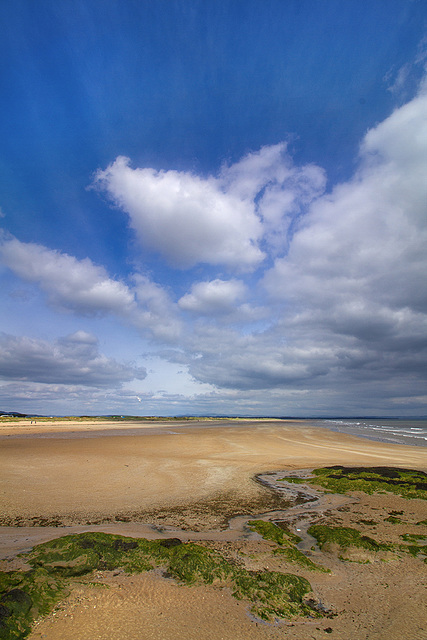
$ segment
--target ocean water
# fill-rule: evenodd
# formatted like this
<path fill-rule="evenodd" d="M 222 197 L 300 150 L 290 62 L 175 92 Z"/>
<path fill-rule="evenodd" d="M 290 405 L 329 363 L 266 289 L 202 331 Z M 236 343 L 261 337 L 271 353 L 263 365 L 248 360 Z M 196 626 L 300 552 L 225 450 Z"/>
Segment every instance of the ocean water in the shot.
<path fill-rule="evenodd" d="M 316 420 L 317 425 L 336 431 L 383 442 L 415 446 L 427 447 L 427 420 L 423 419 L 337 419 Z"/>

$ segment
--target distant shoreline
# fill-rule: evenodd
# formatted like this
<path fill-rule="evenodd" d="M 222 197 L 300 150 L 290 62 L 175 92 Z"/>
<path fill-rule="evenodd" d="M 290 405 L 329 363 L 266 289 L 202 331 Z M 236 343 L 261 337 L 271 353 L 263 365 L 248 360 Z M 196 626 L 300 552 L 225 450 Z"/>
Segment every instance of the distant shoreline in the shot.
<path fill-rule="evenodd" d="M 251 418 L 237 417 L 233 418 L 199 417 L 157 417 L 153 418 L 133 416 L 129 417 L 67 417 L 9 418 L 3 415 L 0 419 L 0 440 L 5 437 L 54 437 L 55 433 L 59 437 L 98 437 L 105 435 L 117 436 L 156 433 L 165 428 L 210 428 L 219 426 L 238 427 L 267 423 L 303 425 L 332 431 L 384 443 L 423 447 L 427 447 L 427 420 L 419 418 L 410 419 L 398 418 L 389 419 L 359 418 L 327 418 L 323 419 L 301 418 Z"/>

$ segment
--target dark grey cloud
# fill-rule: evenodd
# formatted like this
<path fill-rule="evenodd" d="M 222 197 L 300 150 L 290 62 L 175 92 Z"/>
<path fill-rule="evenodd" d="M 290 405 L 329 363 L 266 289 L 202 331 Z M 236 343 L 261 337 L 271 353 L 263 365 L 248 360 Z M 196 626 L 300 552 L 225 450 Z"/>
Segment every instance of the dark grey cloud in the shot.
<path fill-rule="evenodd" d="M 145 369 L 128 364 L 121 364 L 99 352 L 98 341 L 94 336 L 82 331 L 78 331 L 73 334 L 59 339 L 52 343 L 43 340 L 0 334 L 0 378 L 4 380 L 41 383 L 53 383 L 59 385 L 79 385 L 106 388 L 116 386 L 135 378 L 144 379 L 146 375 Z"/>

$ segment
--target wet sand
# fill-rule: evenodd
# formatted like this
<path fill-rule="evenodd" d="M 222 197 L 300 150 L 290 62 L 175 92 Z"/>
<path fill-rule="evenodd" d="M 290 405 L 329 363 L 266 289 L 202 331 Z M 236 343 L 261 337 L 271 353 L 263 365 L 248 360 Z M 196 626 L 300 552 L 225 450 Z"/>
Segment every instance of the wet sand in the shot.
<path fill-rule="evenodd" d="M 230 555 L 239 546 L 269 544 L 243 536 L 241 531 L 228 529 L 228 519 L 237 513 L 256 514 L 286 508 L 284 500 L 254 481 L 255 474 L 269 471 L 319 467 L 331 464 L 393 466 L 427 471 L 427 451 L 423 448 L 386 444 L 321 429 L 303 421 L 256 421 L 146 422 L 73 421 L 45 422 L 39 420 L 33 426 L 26 421 L 0 424 L 0 473 L 2 498 L 0 512 L 0 554 L 13 568 L 13 556 L 39 542 L 65 533 L 96 529 L 138 537 L 166 537 L 175 530 L 182 539 L 201 540 L 203 544 L 222 545 Z M 248 618 L 244 605 L 234 600 L 230 594 L 206 587 L 181 587 L 155 574 L 148 576 L 102 575 L 99 580 L 110 585 L 109 589 L 80 585 L 58 611 L 35 628 L 31 638 L 81 638 L 177 639 L 285 638 L 321 638 L 332 629 L 334 639 L 402 639 L 410 628 L 413 638 L 422 640 L 427 621 L 422 587 L 425 583 L 425 567 L 419 559 L 409 559 L 364 565 L 329 560 L 333 574 L 306 575 L 318 593 L 342 614 L 333 620 L 310 621 L 294 626 L 257 624 Z M 410 501 L 382 495 L 375 504 L 366 500 L 351 507 L 345 526 L 351 526 L 353 512 L 365 519 L 394 508 L 414 509 L 414 520 L 426 518 L 424 501 Z M 330 513 L 331 522 L 341 522 L 345 514 Z M 408 596 L 402 605 L 402 592 Z"/>
<path fill-rule="evenodd" d="M 228 422 L 143 424 L 138 431 L 133 423 L 43 423 L 38 421 L 36 425 L 0 425 L 1 524 L 36 524 L 38 519 L 52 519 L 61 524 L 85 524 L 90 521 L 129 517 L 140 521 L 145 512 L 192 505 L 226 495 L 229 502 L 255 500 L 266 493 L 252 479 L 255 474 L 270 470 L 311 467 L 333 464 L 359 464 L 410 467 L 427 470 L 427 451 L 423 448 L 392 445 L 362 439 L 314 427 L 304 422 Z"/>

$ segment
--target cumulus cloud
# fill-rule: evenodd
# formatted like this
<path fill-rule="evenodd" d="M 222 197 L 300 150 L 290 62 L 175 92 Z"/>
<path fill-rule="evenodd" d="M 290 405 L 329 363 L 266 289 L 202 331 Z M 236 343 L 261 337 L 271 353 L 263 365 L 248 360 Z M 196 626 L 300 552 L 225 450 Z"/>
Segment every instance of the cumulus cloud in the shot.
<path fill-rule="evenodd" d="M 288 152 L 286 143 L 262 147 L 258 152 L 249 153 L 240 161 L 230 166 L 223 165 L 219 179 L 226 191 L 244 200 L 251 200 L 263 225 L 263 240 L 268 244 L 269 252 L 284 253 L 288 245 L 288 230 L 295 217 L 305 210 L 310 203 L 324 192 L 326 183 L 326 174 L 322 168 L 312 164 L 296 166 Z"/>
<path fill-rule="evenodd" d="M 21 278 L 27 281 L 36 283 L 48 294 L 50 302 L 59 308 L 76 311 L 85 314 L 116 313 L 125 313 L 130 311 L 135 304 L 133 295 L 125 284 L 109 278 L 103 267 L 94 265 L 90 259 L 78 260 L 74 257 L 33 243 L 24 243 L 13 237 L 3 234 L 0 238 L 0 258 L 5 265 Z"/>
<path fill-rule="evenodd" d="M 373 393 L 387 403 L 403 388 L 409 397 L 421 397 L 426 381 L 425 361 L 427 354 L 427 259 L 425 251 L 427 244 L 427 95 L 421 93 L 367 133 L 361 144 L 359 165 L 352 179 L 335 187 L 329 194 L 315 196 L 303 214 L 297 218 L 286 255 L 278 257 L 263 279 L 263 284 L 270 297 L 270 312 L 279 319 L 264 330 L 244 334 L 216 326 L 197 326 L 187 344 L 194 357 L 188 361 L 189 370 L 195 378 L 223 388 L 235 389 L 304 390 L 319 394 L 323 391 L 331 403 L 337 402 L 331 396 L 332 392 L 350 407 L 352 394 L 364 394 L 370 403 Z M 179 303 L 202 311 L 203 288 L 190 291 Z M 243 183 L 239 188 L 244 192 L 250 188 Z"/>
<path fill-rule="evenodd" d="M 264 147 L 233 164 L 224 164 L 217 175 L 204 178 L 184 172 L 135 169 L 122 157 L 97 174 L 96 183 L 127 215 L 142 245 L 159 253 L 171 263 L 182 268 L 204 263 L 196 281 L 185 284 L 175 273 L 165 287 L 140 274 L 129 276 L 127 284 L 111 278 L 103 267 L 5 236 L 0 251 L 4 263 L 24 280 L 37 283 L 56 307 L 80 313 L 107 313 L 170 346 L 157 352 L 164 360 L 185 365 L 195 380 L 215 386 L 215 390 L 197 399 L 199 407 L 238 407 L 243 414 L 245 402 L 261 413 L 279 413 L 340 410 L 362 412 L 361 397 L 366 411 L 381 413 L 384 406 L 419 406 L 426 385 L 427 327 L 426 255 L 427 235 L 427 93 L 423 92 L 366 133 L 360 146 L 357 168 L 352 178 L 325 193 L 325 173 L 316 165 L 295 166 L 284 143 Z M 90 336 L 78 335 L 50 346 L 40 342 L 5 339 L 3 360 L 10 379 L 18 380 L 20 373 L 35 376 L 38 364 L 41 371 L 49 370 L 42 362 L 52 362 L 52 376 L 61 375 L 54 362 L 71 362 L 69 378 L 59 378 L 72 385 L 85 361 L 89 380 L 98 376 L 99 353 Z M 188 411 L 185 399 L 168 394 L 161 397 Z M 122 381 L 129 374 L 107 361 Z M 224 275 L 227 268 L 241 273 L 235 277 Z"/>
<path fill-rule="evenodd" d="M 425 249 L 427 237 L 427 223 L 425 204 L 427 200 L 427 95 L 420 95 L 410 103 L 397 110 L 385 121 L 367 133 L 360 149 L 360 167 L 353 180 L 338 186 L 330 194 L 315 201 L 294 236 L 287 256 L 276 260 L 275 267 L 266 275 L 265 284 L 271 295 L 279 299 L 290 299 L 306 308 L 325 307 L 325 312 L 339 312 L 339 307 L 352 305 L 354 309 L 370 306 L 370 313 L 380 312 L 381 306 L 393 310 L 406 308 L 421 311 L 426 311 L 425 280 Z"/>
<path fill-rule="evenodd" d="M 59 385 L 79 385 L 94 387 L 112 387 L 135 378 L 144 379 L 146 375 L 146 369 L 127 364 L 121 364 L 99 352 L 98 342 L 95 336 L 83 331 L 78 331 L 52 343 L 44 340 L 0 334 L 0 378 L 10 381 L 14 381 L 38 383 L 49 383 Z"/>
<path fill-rule="evenodd" d="M 181 268 L 187 268 L 199 263 L 227 266 L 238 271 L 252 271 L 266 256 L 259 246 L 263 239 L 278 246 L 284 241 L 290 221 L 289 216 L 297 213 L 325 188 L 325 176 L 323 170 L 313 165 L 295 168 L 292 164 L 284 143 L 264 147 L 258 152 L 250 153 L 237 163 L 223 166 L 218 176 L 200 177 L 187 172 L 169 171 L 156 171 L 151 168 L 131 168 L 129 158 L 119 157 L 104 171 L 98 170 L 94 184 L 108 194 L 112 201 L 129 215 L 130 224 L 135 230 L 142 245 L 147 249 L 157 251 L 172 264 Z"/>
<path fill-rule="evenodd" d="M 80 315 L 96 316 L 112 314 L 128 324 L 158 339 L 173 340 L 179 335 L 180 325 L 176 315 L 175 307 L 166 291 L 147 277 L 140 274 L 133 274 L 131 287 L 120 281 L 110 278 L 104 268 L 96 265 L 88 258 L 79 260 L 72 256 L 32 243 L 25 243 L 3 233 L 0 237 L 0 261 L 24 281 L 35 283 L 46 293 L 50 304 L 61 311 L 71 311 Z"/>
<path fill-rule="evenodd" d="M 227 281 L 216 279 L 212 281 L 199 282 L 192 285 L 191 291 L 183 296 L 178 302 L 179 307 L 183 310 L 202 315 L 214 315 L 229 313 L 235 310 L 236 305 L 244 296 L 246 292 L 246 288 L 243 282 L 235 279 Z"/>
<path fill-rule="evenodd" d="M 257 244 L 263 230 L 251 203 L 223 191 L 214 178 L 204 179 L 186 172 L 170 171 L 156 171 L 150 168 L 142 169 L 132 169 L 128 158 L 119 157 L 104 171 L 97 171 L 96 184 L 107 192 L 113 201 L 128 213 L 131 225 L 136 231 L 143 246 L 159 253 L 175 266 L 186 268 L 201 262 L 217 265 L 222 264 L 241 269 L 252 270 L 264 257 Z"/>
<path fill-rule="evenodd" d="M 179 338 L 182 329 L 176 306 L 172 301 L 167 291 L 159 285 L 153 282 L 146 276 L 139 274 L 134 274 L 133 278 L 135 295 L 138 307 L 137 311 L 133 314 L 132 321 L 137 328 L 145 328 L 149 327 L 154 338 L 169 341 L 175 341 Z"/>

